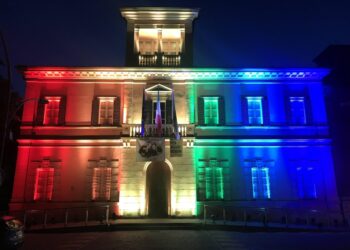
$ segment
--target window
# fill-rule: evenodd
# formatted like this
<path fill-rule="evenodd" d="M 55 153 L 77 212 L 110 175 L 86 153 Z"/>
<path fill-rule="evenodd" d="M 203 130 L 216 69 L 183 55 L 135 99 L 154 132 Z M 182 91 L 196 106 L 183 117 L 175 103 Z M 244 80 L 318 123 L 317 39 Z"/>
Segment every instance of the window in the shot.
<path fill-rule="evenodd" d="M 34 192 L 34 200 L 37 201 L 43 201 L 52 200 L 53 187 L 54 179 L 54 168 L 37 168 L 36 171 L 35 181 Z"/>
<path fill-rule="evenodd" d="M 206 163 L 202 167 L 198 167 L 198 195 L 197 195 L 199 200 L 220 200 L 224 199 L 224 179 L 223 168 L 220 161 L 215 160 L 210 160 L 205 162 Z"/>
<path fill-rule="evenodd" d="M 207 125 L 218 125 L 219 123 L 219 98 L 217 97 L 204 97 L 204 124 Z"/>
<path fill-rule="evenodd" d="M 111 193 L 112 173 L 112 168 L 106 167 L 96 167 L 98 168 L 93 168 L 92 185 L 92 200 L 110 200 L 111 198 Z"/>
<path fill-rule="evenodd" d="M 61 97 L 45 97 L 45 98 L 48 102 L 49 103 L 45 104 L 44 111 L 43 124 L 46 125 L 57 125 L 59 120 L 59 113 Z"/>
<path fill-rule="evenodd" d="M 261 125 L 264 123 L 263 118 L 263 106 L 262 101 L 263 97 L 246 97 L 247 99 L 247 106 L 248 120 L 248 124 L 251 125 Z"/>
<path fill-rule="evenodd" d="M 290 119 L 291 124 L 298 125 L 303 125 L 307 123 L 306 119 L 305 104 L 305 98 L 303 97 L 289 97 Z"/>
<path fill-rule="evenodd" d="M 317 194 L 315 180 L 315 176 L 314 169 L 311 167 L 298 167 L 297 170 L 297 174 L 298 192 L 299 198 L 304 199 L 315 199 L 317 198 Z"/>
<path fill-rule="evenodd" d="M 114 101 L 115 97 L 99 97 L 99 111 L 98 124 L 101 125 L 113 125 L 113 119 Z"/>
<path fill-rule="evenodd" d="M 265 167 L 252 167 L 251 170 L 252 186 L 252 190 L 253 198 L 256 199 L 270 199 L 271 196 L 270 191 L 270 189 L 269 168 Z"/>
<path fill-rule="evenodd" d="M 160 102 L 161 112 L 162 124 L 165 124 L 166 122 L 166 103 L 164 102 Z M 155 124 L 155 119 L 157 107 L 157 102 L 153 102 L 152 119 L 152 124 Z"/>

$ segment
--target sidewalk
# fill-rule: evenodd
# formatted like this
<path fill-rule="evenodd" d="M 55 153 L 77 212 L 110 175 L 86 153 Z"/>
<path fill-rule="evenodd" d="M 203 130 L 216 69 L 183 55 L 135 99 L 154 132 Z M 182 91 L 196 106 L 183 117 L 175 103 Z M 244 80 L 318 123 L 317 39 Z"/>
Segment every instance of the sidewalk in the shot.
<path fill-rule="evenodd" d="M 314 225 L 305 225 L 274 223 L 268 223 L 265 225 L 260 222 L 227 221 L 217 220 L 216 221 L 208 220 L 204 223 L 204 220 L 193 218 L 164 218 L 160 219 L 154 218 L 129 218 L 131 219 L 122 218 L 124 219 L 110 220 L 107 225 L 105 221 L 88 221 L 88 223 L 82 222 L 71 222 L 65 226 L 64 223 L 47 224 L 45 228 L 44 225 L 33 225 L 25 230 L 28 232 L 37 232 L 60 233 L 69 232 L 92 231 L 142 230 L 220 230 L 243 231 L 252 232 L 256 231 L 265 232 L 326 232 L 340 232 L 349 231 L 349 227 L 321 227 Z"/>

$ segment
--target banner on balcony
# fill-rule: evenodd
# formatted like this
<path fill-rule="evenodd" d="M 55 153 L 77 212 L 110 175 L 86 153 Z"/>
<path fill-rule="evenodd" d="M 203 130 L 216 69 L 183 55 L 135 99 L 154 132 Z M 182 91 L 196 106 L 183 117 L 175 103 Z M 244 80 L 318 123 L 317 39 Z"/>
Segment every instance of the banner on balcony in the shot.
<path fill-rule="evenodd" d="M 183 139 L 170 138 L 170 156 L 173 157 L 182 157 L 183 147 Z"/>
<path fill-rule="evenodd" d="M 165 142 L 164 138 L 138 138 L 136 142 L 136 160 L 139 161 L 164 161 L 165 159 Z"/>

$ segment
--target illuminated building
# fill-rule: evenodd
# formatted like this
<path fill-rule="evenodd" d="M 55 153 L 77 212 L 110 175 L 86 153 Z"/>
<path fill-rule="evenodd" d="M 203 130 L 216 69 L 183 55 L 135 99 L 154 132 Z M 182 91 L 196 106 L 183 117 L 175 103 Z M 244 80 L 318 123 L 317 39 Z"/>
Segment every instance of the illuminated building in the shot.
<path fill-rule="evenodd" d="M 198 15 L 197 9 L 158 8 L 129 8 L 120 10 L 127 21 L 127 46 L 126 67 L 120 68 L 85 67 L 23 67 L 22 71 L 26 82 L 26 98 L 47 98 L 48 104 L 26 103 L 24 107 L 14 190 L 11 205 L 11 210 L 42 208 L 69 207 L 99 204 L 109 204 L 120 216 L 140 216 L 158 214 L 165 216 L 193 216 L 202 213 L 204 204 L 243 207 L 256 207 L 298 209 L 311 209 L 338 213 L 338 200 L 333 169 L 333 163 L 321 81 L 328 71 L 323 69 L 301 68 L 269 69 L 240 69 L 192 68 L 192 22 Z M 151 134 L 154 129 L 155 103 L 159 92 L 162 105 L 163 134 L 166 138 L 166 160 L 162 162 L 136 162 L 136 141 L 141 132 L 141 120 L 144 116 L 146 134 Z M 169 136 L 173 132 L 172 99 L 173 90 L 175 94 L 176 115 L 183 141 L 183 157 L 170 157 Z"/>

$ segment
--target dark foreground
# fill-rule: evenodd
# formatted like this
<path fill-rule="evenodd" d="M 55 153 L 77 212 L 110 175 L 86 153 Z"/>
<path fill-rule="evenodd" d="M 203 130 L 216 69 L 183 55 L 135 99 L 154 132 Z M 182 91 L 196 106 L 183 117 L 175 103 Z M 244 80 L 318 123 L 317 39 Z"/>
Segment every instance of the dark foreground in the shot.
<path fill-rule="evenodd" d="M 55 250 L 92 249 L 96 250 L 133 249 L 198 249 L 202 250 L 207 249 L 261 250 L 269 249 L 282 250 L 286 249 L 295 250 L 323 250 L 350 250 L 350 233 L 304 233 L 246 233 L 227 231 L 187 230 L 143 230 L 141 231 L 125 231 L 103 232 L 58 233 L 26 233 L 25 242 L 22 249 L 29 250 Z"/>

